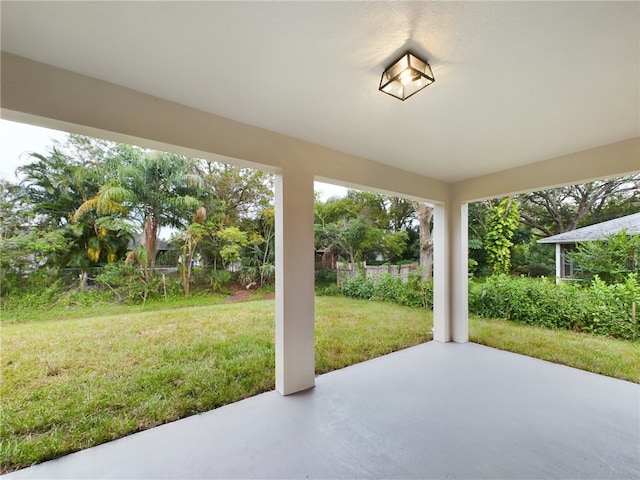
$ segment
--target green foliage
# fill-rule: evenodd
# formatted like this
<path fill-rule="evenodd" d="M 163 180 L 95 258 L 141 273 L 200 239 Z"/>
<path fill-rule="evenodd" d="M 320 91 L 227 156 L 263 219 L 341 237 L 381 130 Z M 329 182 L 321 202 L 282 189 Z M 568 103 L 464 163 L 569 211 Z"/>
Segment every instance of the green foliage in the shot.
<path fill-rule="evenodd" d="M 401 230 L 403 231 L 392 232 L 388 232 L 382 236 L 381 242 L 383 253 L 389 260 L 394 260 L 402 257 L 403 253 L 406 251 L 409 238 L 407 231 Z"/>
<path fill-rule="evenodd" d="M 145 277 L 138 266 L 121 262 L 115 262 L 104 266 L 99 274 L 95 276 L 95 281 L 113 293 L 119 303 L 133 304 L 141 302 L 146 302 L 147 299 L 154 299 L 161 298 L 164 294 L 164 290 L 160 276 L 151 276 Z M 175 295 L 175 285 L 172 283 L 168 285 L 167 294 Z"/>
<path fill-rule="evenodd" d="M 104 159 L 94 160 L 89 167 L 77 158 L 70 157 L 57 148 L 52 148 L 47 155 L 31 154 L 31 162 L 19 168 L 19 172 L 24 176 L 20 185 L 21 191 L 21 202 L 27 203 L 35 216 L 30 219 L 24 216 L 19 227 L 21 233 L 32 233 L 36 230 L 49 233 L 54 231 L 66 241 L 65 249 L 48 252 L 46 256 L 47 265 L 55 268 L 76 267 L 86 270 L 90 267 L 111 261 L 123 256 L 132 233 L 131 226 L 123 222 L 118 216 L 119 212 L 112 212 L 96 214 L 95 209 L 82 209 L 83 205 L 90 204 L 100 190 L 101 183 L 104 179 Z"/>
<path fill-rule="evenodd" d="M 240 254 L 243 247 L 247 246 L 249 242 L 247 233 L 240 230 L 238 227 L 233 226 L 221 229 L 217 234 L 218 237 L 221 243 L 220 255 L 225 263 L 238 261 L 240 258 Z"/>
<path fill-rule="evenodd" d="M 213 292 L 226 294 L 230 293 L 229 286 L 233 279 L 233 275 L 231 271 L 225 270 L 211 270 L 209 274 L 210 285 Z"/>
<path fill-rule="evenodd" d="M 372 261 L 381 256 L 387 261 L 397 261 L 408 258 L 417 253 L 414 243 L 419 242 L 415 221 L 416 215 L 412 203 L 406 200 L 368 192 L 349 190 L 347 196 L 342 198 L 332 198 L 324 202 L 315 201 L 315 227 L 316 249 L 325 251 L 335 258 L 341 258 L 353 264 L 359 261 Z"/>
<path fill-rule="evenodd" d="M 155 258 L 158 235 L 163 226 L 185 228 L 193 213 L 202 205 L 199 197 L 202 192 L 202 179 L 193 172 L 193 160 L 182 156 L 162 152 L 148 151 L 128 145 L 117 144 L 116 154 L 105 162 L 103 182 L 96 194 L 86 200 L 75 209 L 74 221 L 94 211 L 97 215 L 125 215 L 137 221 L 139 226 L 144 233 L 144 245 L 147 250 L 150 268 L 155 267 Z"/>
<path fill-rule="evenodd" d="M 273 175 L 265 172 L 246 168 L 240 168 L 207 160 L 202 160 L 195 166 L 204 182 L 205 190 L 211 194 L 205 197 L 205 206 L 209 212 L 220 209 L 221 219 L 224 224 L 230 226 L 239 226 L 246 220 L 254 220 L 265 210 L 271 208 L 273 200 Z"/>
<path fill-rule="evenodd" d="M 375 283 L 373 279 L 360 274 L 351 278 L 347 278 L 342 281 L 341 288 L 343 294 L 347 297 L 366 300 L 372 300 L 375 295 Z"/>
<path fill-rule="evenodd" d="M 70 287 L 70 282 L 48 270 L 42 269 L 30 273 L 29 275 L 12 272 L 3 275 L 2 284 L 2 310 L 8 310 L 29 309 L 49 307 L 60 300 L 61 295 Z"/>
<path fill-rule="evenodd" d="M 341 287 L 334 283 L 326 286 L 323 286 L 316 288 L 316 296 L 332 296 L 337 297 L 344 296 Z"/>
<path fill-rule="evenodd" d="M 402 305 L 413 307 L 430 308 L 433 306 L 433 286 L 432 281 L 422 282 L 419 275 L 412 275 L 407 283 L 403 283 L 401 278 L 392 276 L 389 274 L 384 274 L 376 278 L 360 275 L 344 280 L 341 287 L 342 294 L 347 297 L 366 300 L 377 300 L 396 303 Z"/>
<path fill-rule="evenodd" d="M 320 268 L 315 271 L 315 280 L 318 285 L 318 283 L 323 284 L 323 283 L 330 284 L 335 284 L 337 280 L 337 274 L 334 270 Z"/>
<path fill-rule="evenodd" d="M 611 284 L 623 282 L 630 273 L 640 274 L 640 234 L 628 235 L 624 230 L 611 236 L 605 241 L 583 242 L 577 245 L 578 250 L 569 254 L 569 258 L 575 262 L 579 277 L 592 281 L 596 276 L 607 283 Z"/>
<path fill-rule="evenodd" d="M 522 225 L 515 231 L 513 240 L 514 244 L 511 254 L 511 269 L 513 273 L 534 277 L 546 277 L 555 275 L 555 256 L 554 249 L 546 244 L 541 244 L 537 243 L 537 237 L 531 233 L 532 230 Z"/>
<path fill-rule="evenodd" d="M 636 310 L 634 319 L 634 303 L 637 310 L 640 306 L 640 282 L 637 274 L 630 274 L 623 283 L 608 285 L 596 276 L 589 288 L 590 315 L 589 322 L 585 322 L 584 330 L 588 332 L 632 340 L 640 340 L 640 313 Z"/>
<path fill-rule="evenodd" d="M 524 224 L 545 236 L 553 235 L 576 229 L 576 228 L 601 222 L 637 212 L 640 207 L 640 175 L 632 175 L 606 180 L 599 180 L 582 184 L 564 186 L 559 188 L 533 192 L 517 196 L 520 205 L 521 217 Z"/>
<path fill-rule="evenodd" d="M 640 319 L 638 314 L 633 318 L 633 302 L 640 305 L 640 284 L 636 275 L 630 275 L 623 284 L 609 285 L 596 278 L 590 286 L 584 287 L 574 284 L 564 283 L 557 285 L 545 279 L 530 279 L 523 277 L 510 277 L 501 275 L 488 278 L 484 283 L 471 282 L 469 294 L 469 312 L 487 318 L 503 318 L 525 324 L 599 334 L 630 340 L 640 340 Z"/>
<path fill-rule="evenodd" d="M 46 266 L 48 258 L 52 256 L 60 255 L 69 248 L 69 244 L 61 231 L 57 230 L 46 230 L 32 229 L 23 233 L 16 232 L 11 237 L 0 236 L 0 284 L 2 284 L 2 291 L 6 292 L 5 284 L 11 276 L 20 277 L 38 270 Z"/>
<path fill-rule="evenodd" d="M 484 246 L 487 252 L 487 260 L 494 274 L 508 273 L 510 268 L 511 248 L 513 245 L 512 239 L 515 231 L 519 223 L 519 215 L 517 205 L 512 199 L 506 198 L 489 210 L 487 217 L 487 230 L 484 240 Z"/>

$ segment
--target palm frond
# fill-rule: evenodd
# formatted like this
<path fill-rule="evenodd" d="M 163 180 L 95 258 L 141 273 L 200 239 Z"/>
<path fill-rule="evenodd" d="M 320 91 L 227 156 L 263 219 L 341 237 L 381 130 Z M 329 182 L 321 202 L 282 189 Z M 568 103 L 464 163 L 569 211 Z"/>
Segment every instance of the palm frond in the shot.
<path fill-rule="evenodd" d="M 97 197 L 94 197 L 84 202 L 81 206 L 77 208 L 77 209 L 72 216 L 72 222 L 76 222 L 83 216 L 89 212 L 95 209 L 98 201 Z"/>

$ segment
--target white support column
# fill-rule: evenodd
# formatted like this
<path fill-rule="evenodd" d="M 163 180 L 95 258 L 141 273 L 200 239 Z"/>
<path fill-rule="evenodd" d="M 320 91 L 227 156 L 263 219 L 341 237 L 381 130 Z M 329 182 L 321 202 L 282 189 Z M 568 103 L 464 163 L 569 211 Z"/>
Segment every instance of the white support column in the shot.
<path fill-rule="evenodd" d="M 560 243 L 555 243 L 555 264 L 556 276 L 555 283 L 558 284 L 561 282 L 563 265 L 562 250 Z"/>
<path fill-rule="evenodd" d="M 276 266 L 276 388 L 281 394 L 286 395 L 314 387 L 315 383 L 314 298 L 314 196 L 313 174 L 288 169 L 276 176 L 275 188 Z"/>
<path fill-rule="evenodd" d="M 434 212 L 434 340 L 445 342 L 453 341 L 463 343 L 468 341 L 468 234 L 467 230 L 468 218 L 468 208 L 466 203 L 451 203 L 435 205 Z"/>

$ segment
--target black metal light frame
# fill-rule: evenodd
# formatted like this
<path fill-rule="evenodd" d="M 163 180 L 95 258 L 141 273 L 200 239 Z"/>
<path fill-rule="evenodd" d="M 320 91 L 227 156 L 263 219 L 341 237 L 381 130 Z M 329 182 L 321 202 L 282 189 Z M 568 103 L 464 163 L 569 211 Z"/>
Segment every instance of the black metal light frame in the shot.
<path fill-rule="evenodd" d="M 429 64 L 411 52 L 409 50 L 388 66 L 383 73 L 380 81 L 379 90 L 403 101 L 433 83 L 435 80 L 433 73 Z"/>

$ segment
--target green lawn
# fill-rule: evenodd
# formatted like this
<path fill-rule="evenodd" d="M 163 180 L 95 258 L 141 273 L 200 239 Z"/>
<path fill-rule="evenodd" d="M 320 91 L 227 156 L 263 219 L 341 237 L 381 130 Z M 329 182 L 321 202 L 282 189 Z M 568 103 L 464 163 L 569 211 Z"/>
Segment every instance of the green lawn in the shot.
<path fill-rule="evenodd" d="M 0 390 L 2 401 L 0 464 L 5 471 L 25 466 L 242 399 L 274 388 L 274 301 L 251 302 L 161 309 L 156 304 L 145 309 L 118 310 L 118 314 L 60 320 L 58 312 L 38 312 L 38 321 L 14 322 L 6 314 L 2 326 L 2 383 Z M 318 299 L 316 312 L 317 370 L 322 373 L 429 340 L 432 325 L 430 312 L 387 304 L 324 297 Z"/>
<path fill-rule="evenodd" d="M 633 382 L 640 383 L 640 342 L 635 342 L 562 330 L 554 330 L 519 324 L 510 321 L 474 318 L 470 320 L 470 341 L 500 349 L 526 355 Z"/>
<path fill-rule="evenodd" d="M 2 367 L 0 435 L 0 465 L 3 473 L 186 416 L 211 409 L 274 388 L 274 301 L 258 301 L 230 304 L 204 299 L 171 305 L 154 304 L 143 307 L 118 307 L 96 316 L 63 320 L 58 312 L 37 312 L 38 320 L 14 321 L 5 313 L 1 327 L 2 348 L 0 356 Z M 323 373 L 429 340 L 431 336 L 432 321 L 431 312 L 385 303 L 319 296 L 316 301 L 316 372 Z M 471 319 L 471 341 L 637 382 L 640 378 L 640 344 L 569 332 L 548 330 L 495 320 Z"/>

